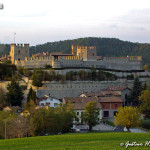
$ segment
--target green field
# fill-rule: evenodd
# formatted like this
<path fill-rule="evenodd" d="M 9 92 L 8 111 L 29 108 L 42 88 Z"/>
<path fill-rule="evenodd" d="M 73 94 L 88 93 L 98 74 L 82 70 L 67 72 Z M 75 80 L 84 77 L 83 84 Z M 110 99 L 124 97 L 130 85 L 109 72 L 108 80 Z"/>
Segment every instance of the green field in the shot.
<path fill-rule="evenodd" d="M 132 142 L 136 141 L 138 143 L 143 143 L 144 145 L 144 146 L 129 147 L 128 149 L 137 149 L 141 150 L 146 149 L 150 149 L 150 144 L 149 142 L 149 146 L 145 146 L 145 142 L 146 141 L 150 141 L 150 133 L 77 133 L 73 134 L 68 134 L 58 135 L 46 136 L 36 137 L 26 138 L 12 139 L 4 140 L 0 140 L 0 150 L 42 150 L 46 149 L 55 150 L 75 150 L 81 150 L 79 149 L 88 150 L 86 149 L 93 150 L 116 150 L 125 149 L 125 146 L 120 146 L 120 143 L 125 143 L 128 141 Z"/>

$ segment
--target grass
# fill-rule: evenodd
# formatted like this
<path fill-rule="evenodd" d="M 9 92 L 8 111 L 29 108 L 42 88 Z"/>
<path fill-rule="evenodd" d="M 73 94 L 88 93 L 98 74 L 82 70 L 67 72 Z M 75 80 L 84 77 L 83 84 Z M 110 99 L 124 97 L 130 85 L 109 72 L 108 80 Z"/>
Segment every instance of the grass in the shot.
<path fill-rule="evenodd" d="M 58 135 L 46 136 L 36 137 L 24 138 L 12 139 L 4 140 L 0 140 L 0 150 L 48 150 L 46 149 L 53 150 L 108 150 L 121 150 L 125 149 L 125 146 L 120 147 L 120 143 L 125 143 L 128 141 L 132 142 L 136 141 L 137 143 L 141 143 L 145 144 L 145 141 L 150 141 L 150 133 L 101 133 L 76 133 L 72 134 L 68 134 Z M 130 147 L 127 149 L 135 149 L 137 150 L 150 149 L 150 144 L 149 147 L 141 146 L 143 147 Z"/>

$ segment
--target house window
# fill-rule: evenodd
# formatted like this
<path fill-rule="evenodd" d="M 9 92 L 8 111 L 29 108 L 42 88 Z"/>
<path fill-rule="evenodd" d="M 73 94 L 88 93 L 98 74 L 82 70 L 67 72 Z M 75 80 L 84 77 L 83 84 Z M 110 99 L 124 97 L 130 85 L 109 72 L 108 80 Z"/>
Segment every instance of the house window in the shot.
<path fill-rule="evenodd" d="M 77 112 L 77 115 L 79 115 L 79 112 Z"/>
<path fill-rule="evenodd" d="M 118 104 L 115 104 L 115 108 L 118 108 Z"/>
<path fill-rule="evenodd" d="M 104 111 L 104 117 L 109 117 L 109 111 Z"/>
<path fill-rule="evenodd" d="M 102 108 L 105 108 L 105 105 L 103 103 Z"/>
<path fill-rule="evenodd" d="M 20 54 L 20 50 L 18 50 L 18 54 Z"/>
<path fill-rule="evenodd" d="M 125 94 L 125 99 L 127 99 L 127 94 Z"/>

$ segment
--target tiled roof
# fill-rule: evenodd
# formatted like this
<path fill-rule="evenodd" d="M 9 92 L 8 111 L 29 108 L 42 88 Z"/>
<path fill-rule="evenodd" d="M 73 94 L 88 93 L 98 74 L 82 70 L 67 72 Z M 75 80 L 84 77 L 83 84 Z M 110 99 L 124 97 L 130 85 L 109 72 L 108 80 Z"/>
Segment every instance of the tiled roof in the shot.
<path fill-rule="evenodd" d="M 115 87 L 111 86 L 106 89 L 104 90 L 107 91 L 122 91 L 128 88 L 129 89 L 128 87 Z"/>
<path fill-rule="evenodd" d="M 90 92 L 86 93 L 86 92 L 81 93 L 88 97 L 93 97 L 91 96 L 95 97 L 93 96 L 101 97 L 109 95 L 118 96 L 119 96 L 121 95 L 116 92 L 112 91 L 102 91 L 100 92 Z"/>
<path fill-rule="evenodd" d="M 100 103 L 104 102 L 106 103 L 109 102 L 107 103 L 113 102 L 111 103 L 115 102 L 119 103 L 123 103 L 123 100 L 119 97 L 99 97 L 98 99 Z"/>
<path fill-rule="evenodd" d="M 74 56 L 71 54 L 53 54 L 50 56 Z"/>
<path fill-rule="evenodd" d="M 39 101 L 46 100 L 47 100 L 47 97 L 43 96 L 45 97 L 37 98 Z"/>
<path fill-rule="evenodd" d="M 91 101 L 96 101 L 97 102 L 97 106 L 98 108 L 102 108 L 100 103 L 98 101 L 96 97 L 66 97 L 62 99 L 64 100 L 62 101 L 66 101 L 64 102 L 66 103 L 70 101 L 73 103 L 75 111 L 76 110 L 83 110 L 86 104 Z"/>
<path fill-rule="evenodd" d="M 54 52 L 50 53 L 50 55 L 60 55 L 64 53 L 62 52 Z"/>
<path fill-rule="evenodd" d="M 41 53 L 38 53 L 31 56 L 35 57 L 41 57 L 45 56 Z"/>

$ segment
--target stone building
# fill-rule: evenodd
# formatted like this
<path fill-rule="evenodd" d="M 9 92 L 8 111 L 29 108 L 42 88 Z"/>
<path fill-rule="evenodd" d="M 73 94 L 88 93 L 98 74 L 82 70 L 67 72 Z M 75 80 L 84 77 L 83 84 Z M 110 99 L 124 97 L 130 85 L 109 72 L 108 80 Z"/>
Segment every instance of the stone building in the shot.
<path fill-rule="evenodd" d="M 94 46 L 89 46 L 91 47 L 86 46 L 72 45 L 72 54 L 64 54 L 60 52 L 50 53 L 39 53 L 30 57 L 29 56 L 29 44 L 20 44 L 22 45 L 11 44 L 10 56 L 11 62 L 17 66 L 17 67 L 22 66 L 26 68 L 45 68 L 46 65 L 49 65 L 56 69 L 59 68 L 94 68 L 92 67 L 99 68 L 112 70 L 127 71 L 136 70 L 137 72 L 142 70 L 142 60 L 141 56 L 137 56 L 117 57 L 98 57 L 96 53 L 96 47 Z"/>
<path fill-rule="evenodd" d="M 78 56 L 82 58 L 84 62 L 85 61 L 89 61 L 87 60 L 92 61 L 97 61 L 96 46 L 92 46 L 88 47 L 88 46 L 72 45 L 72 53 L 74 56 Z"/>
<path fill-rule="evenodd" d="M 10 49 L 10 53 L 9 54 L 11 58 L 11 61 L 14 65 L 15 63 L 15 61 L 25 60 L 25 57 L 29 57 L 29 44 L 23 44 L 25 45 L 21 44 L 16 44 L 18 45 L 14 44 L 11 44 Z"/>

